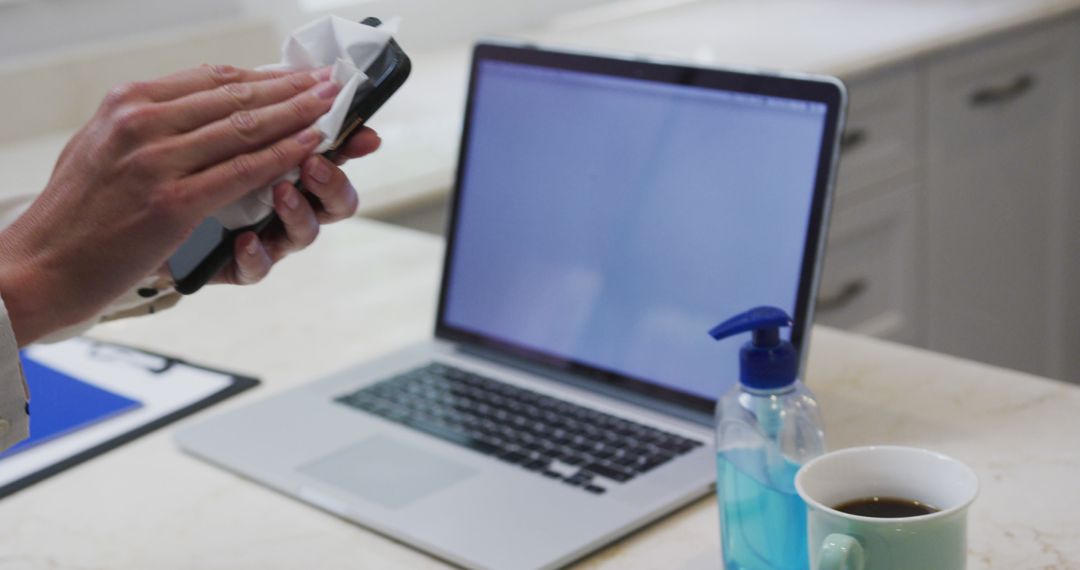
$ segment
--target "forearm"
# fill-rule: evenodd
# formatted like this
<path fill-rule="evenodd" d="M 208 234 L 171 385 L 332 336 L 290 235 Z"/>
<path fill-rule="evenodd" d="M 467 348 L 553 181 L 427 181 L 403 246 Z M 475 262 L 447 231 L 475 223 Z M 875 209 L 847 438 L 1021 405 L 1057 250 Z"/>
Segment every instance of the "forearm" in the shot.
<path fill-rule="evenodd" d="M 140 279 L 125 290 L 121 290 L 107 303 L 86 304 L 85 291 L 94 287 L 94 275 L 79 279 L 71 270 L 79 265 L 79 261 L 55 258 L 58 252 L 49 246 L 49 239 L 34 235 L 35 220 L 19 218 L 0 230 L 0 293 L 4 297 L 9 323 L 19 348 L 39 341 L 53 342 L 81 334 L 99 322 L 116 318 L 156 312 L 175 305 L 176 299 L 167 279 L 154 275 Z M 25 211 L 34 195 L 0 201 L 0 220 L 7 222 Z M 81 273 L 97 273 L 97 279 L 110 277 L 117 267 L 97 267 Z"/>

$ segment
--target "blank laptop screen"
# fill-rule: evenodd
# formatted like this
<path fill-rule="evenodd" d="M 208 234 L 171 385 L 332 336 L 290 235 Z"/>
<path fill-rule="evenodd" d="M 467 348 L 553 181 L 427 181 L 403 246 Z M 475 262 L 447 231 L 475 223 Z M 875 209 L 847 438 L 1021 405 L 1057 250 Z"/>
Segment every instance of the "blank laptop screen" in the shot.
<path fill-rule="evenodd" d="M 743 339 L 716 343 L 706 334 L 710 326 L 757 305 L 776 305 L 794 315 L 827 115 L 826 104 L 495 60 L 476 64 L 469 129 L 459 180 L 452 254 L 448 258 L 440 324 L 474 335 L 711 400 L 730 388 L 738 377 L 738 351 Z"/>

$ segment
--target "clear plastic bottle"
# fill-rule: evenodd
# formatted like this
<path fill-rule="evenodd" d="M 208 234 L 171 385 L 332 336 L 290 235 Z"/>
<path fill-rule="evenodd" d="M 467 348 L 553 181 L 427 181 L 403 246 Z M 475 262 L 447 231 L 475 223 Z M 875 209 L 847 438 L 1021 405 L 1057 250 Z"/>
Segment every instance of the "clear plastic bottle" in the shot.
<path fill-rule="evenodd" d="M 740 333 L 754 332 L 753 340 L 745 344 L 741 352 L 740 382 L 718 401 L 716 412 L 717 490 L 720 507 L 723 556 L 726 570 L 803 570 L 809 568 L 806 535 L 806 507 L 794 489 L 794 477 L 800 466 L 825 451 L 824 437 L 817 404 L 812 394 L 797 378 L 799 357 L 791 343 L 780 338 L 779 327 L 791 325 L 791 319 L 783 310 L 770 307 L 759 307 L 726 321 L 709 332 L 718 340 Z"/>

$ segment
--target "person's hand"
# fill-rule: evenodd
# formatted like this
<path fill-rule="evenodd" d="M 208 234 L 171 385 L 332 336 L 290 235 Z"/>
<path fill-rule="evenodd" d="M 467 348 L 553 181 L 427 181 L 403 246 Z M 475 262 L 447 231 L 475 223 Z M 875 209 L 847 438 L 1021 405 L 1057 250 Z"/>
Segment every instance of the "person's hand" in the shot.
<path fill-rule="evenodd" d="M 128 84 L 112 90 L 90 122 L 73 137 L 62 153 L 45 191 L 14 224 L 0 232 L 0 290 L 19 344 L 25 345 L 53 331 L 92 318 L 144 277 L 154 273 L 207 215 L 251 191 L 266 186 L 302 163 L 322 140 L 320 134 L 309 126 L 329 108 L 340 87 L 329 81 L 327 69 L 312 73 L 258 72 L 223 66 L 203 66 L 154 81 Z"/>
<path fill-rule="evenodd" d="M 340 159 L 335 163 L 320 156 L 309 157 L 302 165 L 301 181 L 308 195 L 303 194 L 290 182 L 279 182 L 273 189 L 275 210 L 280 220 L 267 228 L 260 237 L 251 231 L 237 236 L 233 262 L 224 268 L 211 282 L 244 285 L 255 283 L 263 279 L 274 264 L 289 254 L 303 249 L 315 241 L 321 226 L 349 218 L 355 213 L 358 205 L 357 194 L 345 174 L 337 167 L 346 160 L 361 157 L 377 150 L 381 141 L 375 132 L 366 127 L 353 136 L 336 152 Z"/>

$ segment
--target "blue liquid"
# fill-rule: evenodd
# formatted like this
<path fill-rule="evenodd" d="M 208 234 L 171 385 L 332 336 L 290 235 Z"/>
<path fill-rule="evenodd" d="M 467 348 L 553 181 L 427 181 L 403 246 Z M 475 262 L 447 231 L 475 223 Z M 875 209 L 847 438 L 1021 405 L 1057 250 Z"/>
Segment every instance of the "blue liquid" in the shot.
<path fill-rule="evenodd" d="M 775 465 L 767 465 L 762 451 L 745 450 L 719 454 L 717 460 L 723 555 L 726 570 L 805 570 L 809 567 L 806 532 L 806 505 L 794 490 L 794 478 L 799 466 L 782 459 Z"/>

